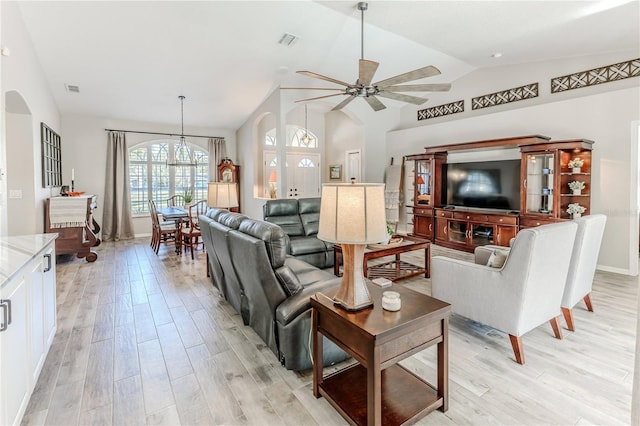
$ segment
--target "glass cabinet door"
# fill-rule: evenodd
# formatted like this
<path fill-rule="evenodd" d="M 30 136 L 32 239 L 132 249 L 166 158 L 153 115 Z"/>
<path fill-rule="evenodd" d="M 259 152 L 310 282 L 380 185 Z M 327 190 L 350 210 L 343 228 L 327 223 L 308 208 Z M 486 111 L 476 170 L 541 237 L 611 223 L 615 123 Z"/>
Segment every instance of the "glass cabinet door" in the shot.
<path fill-rule="evenodd" d="M 475 246 L 479 246 L 483 245 L 494 244 L 494 225 L 472 225 L 471 238 L 471 244 Z"/>
<path fill-rule="evenodd" d="M 553 202 L 554 172 L 554 153 L 532 153 L 527 155 L 526 172 L 526 180 L 525 184 L 526 190 L 526 213 L 547 214 L 552 215 L 554 207 Z"/>
<path fill-rule="evenodd" d="M 415 177 L 415 204 L 420 205 L 432 205 L 431 194 L 432 183 L 431 162 L 430 160 L 416 160 Z"/>

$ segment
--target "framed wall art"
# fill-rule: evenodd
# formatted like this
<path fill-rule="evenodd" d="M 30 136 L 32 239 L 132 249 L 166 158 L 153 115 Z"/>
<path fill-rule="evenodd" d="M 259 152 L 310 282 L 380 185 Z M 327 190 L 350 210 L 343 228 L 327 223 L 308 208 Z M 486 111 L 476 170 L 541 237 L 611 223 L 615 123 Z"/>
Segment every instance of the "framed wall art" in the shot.
<path fill-rule="evenodd" d="M 342 165 L 340 164 L 333 164 L 329 166 L 329 176 L 330 180 L 335 181 L 342 180 Z"/>

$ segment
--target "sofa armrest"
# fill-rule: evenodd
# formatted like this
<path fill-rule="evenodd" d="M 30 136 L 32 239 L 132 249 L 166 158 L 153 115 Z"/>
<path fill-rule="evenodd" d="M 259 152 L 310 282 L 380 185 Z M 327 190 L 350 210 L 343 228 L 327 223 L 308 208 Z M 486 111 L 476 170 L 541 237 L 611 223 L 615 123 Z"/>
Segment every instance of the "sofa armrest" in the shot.
<path fill-rule="evenodd" d="M 285 325 L 294 319 L 299 315 L 311 307 L 310 304 L 310 297 L 319 292 L 335 293 L 341 282 L 341 278 L 337 278 L 323 281 L 304 287 L 303 290 L 289 297 L 280 304 L 276 309 L 276 321 L 280 324 Z"/>

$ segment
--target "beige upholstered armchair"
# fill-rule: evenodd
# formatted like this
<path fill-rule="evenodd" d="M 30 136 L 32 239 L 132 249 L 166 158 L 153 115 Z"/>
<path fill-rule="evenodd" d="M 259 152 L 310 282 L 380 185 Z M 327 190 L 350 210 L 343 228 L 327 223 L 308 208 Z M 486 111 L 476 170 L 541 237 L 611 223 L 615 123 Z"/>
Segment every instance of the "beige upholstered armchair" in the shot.
<path fill-rule="evenodd" d="M 584 300 L 588 310 L 593 312 L 590 295 L 601 243 L 606 222 L 606 216 L 601 214 L 593 214 L 575 220 L 578 226 L 575 243 L 561 306 L 564 318 L 570 331 L 574 331 L 572 309 L 580 300 Z"/>
<path fill-rule="evenodd" d="M 529 331 L 550 320 L 556 338 L 562 339 L 559 321 L 561 303 L 575 239 L 577 224 L 570 221 L 526 229 L 518 233 L 503 266 L 498 268 L 437 256 L 431 262 L 432 296 L 450 303 L 454 313 L 485 324 L 509 334 L 516 360 L 519 364 L 524 364 L 522 336 Z"/>

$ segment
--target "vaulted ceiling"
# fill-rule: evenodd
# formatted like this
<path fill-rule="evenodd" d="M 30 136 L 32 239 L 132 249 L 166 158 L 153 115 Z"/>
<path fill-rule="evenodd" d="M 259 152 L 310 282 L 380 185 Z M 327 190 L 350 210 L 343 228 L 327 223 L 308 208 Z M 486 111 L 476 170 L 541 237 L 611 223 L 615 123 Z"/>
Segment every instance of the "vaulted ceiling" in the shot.
<path fill-rule="evenodd" d="M 298 70 L 310 70 L 345 81 L 355 81 L 360 55 L 360 14 L 354 1 L 300 1 L 117 1 L 109 2 L 77 1 L 19 2 L 22 15 L 60 111 L 113 118 L 179 124 L 180 118 L 179 95 L 185 95 L 184 113 L 185 125 L 237 129 L 263 100 L 278 86 L 319 86 L 312 79 L 294 74 Z M 633 49 L 640 51 L 640 2 L 624 0 L 586 1 L 373 1 L 365 14 L 364 57 L 381 63 L 375 79 L 381 79 L 427 65 L 436 65 L 443 75 L 423 81 L 429 83 L 452 82 L 477 68 L 523 63 Z M 299 38 L 289 47 L 277 43 L 284 33 L 295 34 Z M 78 85 L 79 93 L 67 92 L 65 85 Z M 389 101 L 388 107 L 399 107 L 405 104 Z"/>

